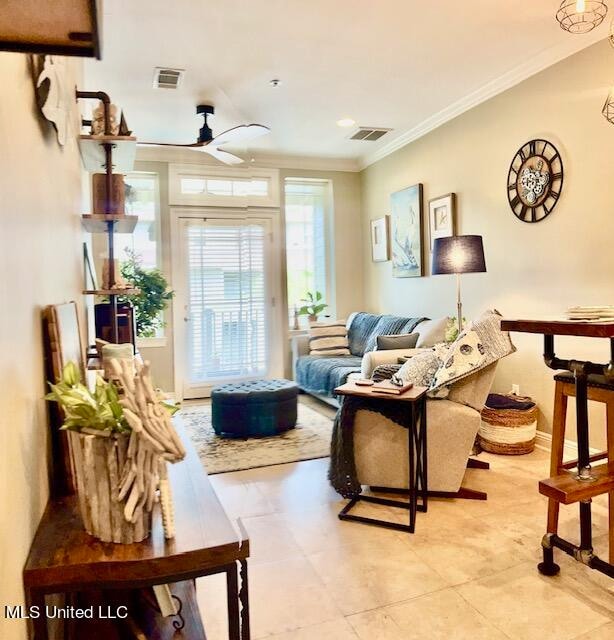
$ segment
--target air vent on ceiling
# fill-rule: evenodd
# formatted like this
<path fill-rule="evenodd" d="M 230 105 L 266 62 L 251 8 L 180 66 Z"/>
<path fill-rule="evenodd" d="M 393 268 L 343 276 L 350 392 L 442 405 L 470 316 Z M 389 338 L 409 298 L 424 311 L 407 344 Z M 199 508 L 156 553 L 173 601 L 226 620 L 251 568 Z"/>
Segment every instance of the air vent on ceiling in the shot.
<path fill-rule="evenodd" d="M 388 132 L 392 129 L 386 128 L 360 127 L 354 134 L 350 136 L 350 140 L 374 141 L 378 140 Z"/>
<path fill-rule="evenodd" d="M 184 69 L 174 69 L 157 67 L 154 72 L 154 79 L 153 84 L 154 88 L 177 89 L 183 77 L 184 73 Z"/>

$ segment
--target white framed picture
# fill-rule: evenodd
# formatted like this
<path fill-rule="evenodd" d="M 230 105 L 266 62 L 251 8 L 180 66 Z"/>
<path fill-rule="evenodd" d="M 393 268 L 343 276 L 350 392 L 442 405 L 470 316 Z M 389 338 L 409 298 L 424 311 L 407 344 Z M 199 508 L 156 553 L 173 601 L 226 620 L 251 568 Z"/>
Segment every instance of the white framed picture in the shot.
<path fill-rule="evenodd" d="M 456 198 L 455 193 L 450 193 L 443 196 L 429 200 L 429 219 L 430 241 L 431 250 L 432 252 L 434 240 L 437 238 L 455 236 L 456 218 Z"/>
<path fill-rule="evenodd" d="M 371 237 L 372 259 L 373 262 L 382 262 L 390 260 L 390 243 L 389 239 L 390 219 L 388 215 L 371 221 Z"/>

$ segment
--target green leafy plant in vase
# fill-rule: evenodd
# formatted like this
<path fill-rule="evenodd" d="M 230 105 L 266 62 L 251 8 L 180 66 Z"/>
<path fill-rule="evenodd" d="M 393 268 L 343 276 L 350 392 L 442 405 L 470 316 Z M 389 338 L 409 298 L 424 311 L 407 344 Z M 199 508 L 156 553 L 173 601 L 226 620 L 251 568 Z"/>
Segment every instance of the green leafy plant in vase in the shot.
<path fill-rule="evenodd" d="M 319 315 L 329 306 L 323 302 L 323 296 L 321 292 L 317 291 L 313 292 L 307 292 L 305 297 L 300 301 L 306 303 L 298 309 L 298 316 L 307 316 L 310 323 L 317 322 Z"/>
<path fill-rule="evenodd" d="M 174 291 L 169 290 L 169 284 L 160 270 L 155 268 L 146 268 L 142 266 L 142 258 L 133 251 L 127 250 L 128 260 L 122 262 L 120 269 L 123 278 L 139 290 L 140 293 L 120 298 L 121 302 L 129 301 L 134 307 L 137 337 L 155 337 L 157 332 L 165 326 L 161 314 L 168 306 L 174 295 Z"/>
<path fill-rule="evenodd" d="M 170 488 L 165 463 L 181 460 L 186 454 L 170 422 L 171 408 L 163 403 L 150 380 L 148 363 L 135 365 L 131 361 L 110 359 L 111 370 L 118 384 L 98 376 L 93 391 L 82 383 L 80 370 L 74 362 L 67 363 L 57 384 L 50 383 L 51 390 L 45 399 L 58 403 L 65 414 L 62 429 L 66 431 L 70 450 L 72 474 L 77 492 L 79 508 L 85 529 L 91 535 L 105 542 L 126 543 L 140 542 L 150 534 L 151 514 L 158 490 L 160 499 L 165 536 L 170 539 L 174 534 Z"/>

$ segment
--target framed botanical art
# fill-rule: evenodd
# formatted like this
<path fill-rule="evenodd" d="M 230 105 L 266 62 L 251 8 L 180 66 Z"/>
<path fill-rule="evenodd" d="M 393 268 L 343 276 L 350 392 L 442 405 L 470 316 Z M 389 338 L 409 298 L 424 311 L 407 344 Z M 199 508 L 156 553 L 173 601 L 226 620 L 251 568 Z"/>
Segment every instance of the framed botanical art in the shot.
<path fill-rule="evenodd" d="M 455 193 L 450 193 L 443 196 L 429 200 L 429 216 L 430 240 L 431 252 L 432 250 L 435 238 L 448 237 L 455 235 L 456 220 L 456 198 Z"/>
<path fill-rule="evenodd" d="M 423 275 L 422 235 L 422 219 L 423 197 L 422 184 L 418 184 L 391 194 L 391 235 L 393 276 L 401 278 L 410 277 L 419 277 Z"/>
<path fill-rule="evenodd" d="M 372 259 L 373 262 L 382 262 L 390 260 L 390 253 L 389 230 L 390 224 L 388 215 L 371 221 L 371 237 Z"/>

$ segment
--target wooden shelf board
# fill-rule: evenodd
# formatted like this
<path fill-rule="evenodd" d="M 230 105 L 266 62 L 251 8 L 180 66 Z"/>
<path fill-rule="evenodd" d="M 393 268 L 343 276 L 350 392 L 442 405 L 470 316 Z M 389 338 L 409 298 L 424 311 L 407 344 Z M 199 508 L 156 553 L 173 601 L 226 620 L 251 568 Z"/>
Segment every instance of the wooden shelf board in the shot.
<path fill-rule="evenodd" d="M 138 222 L 138 216 L 130 215 L 115 215 L 93 214 L 84 214 L 82 217 L 82 225 L 85 230 L 92 233 L 107 233 L 107 222 L 115 222 L 114 228 L 114 232 L 119 233 L 132 233 Z"/>
<path fill-rule="evenodd" d="M 101 296 L 116 295 L 135 295 L 141 292 L 136 288 L 131 288 L 129 289 L 107 289 L 87 290 L 83 290 L 81 294 L 88 295 L 97 295 Z"/>
<path fill-rule="evenodd" d="M 134 165 L 136 150 L 136 137 L 132 136 L 103 136 L 81 135 L 79 138 L 79 146 L 83 164 L 87 171 L 99 173 L 105 171 L 106 164 L 105 157 L 104 143 L 112 143 L 114 146 L 112 151 L 113 173 L 126 173 L 132 170 Z"/>
<path fill-rule="evenodd" d="M 591 473 L 596 480 L 590 481 L 581 481 L 576 479 L 574 470 L 572 471 L 548 478 L 539 482 L 539 492 L 549 498 L 553 499 L 562 504 L 571 504 L 597 496 L 614 490 L 614 463 L 608 463 L 592 467 Z"/>

